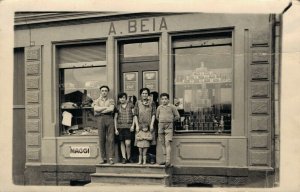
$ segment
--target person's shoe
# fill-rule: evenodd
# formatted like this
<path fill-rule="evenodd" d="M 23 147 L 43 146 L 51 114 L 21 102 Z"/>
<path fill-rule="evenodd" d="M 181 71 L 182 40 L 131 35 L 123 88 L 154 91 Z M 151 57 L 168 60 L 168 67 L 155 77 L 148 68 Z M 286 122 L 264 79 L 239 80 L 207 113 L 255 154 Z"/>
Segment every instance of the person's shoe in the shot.
<path fill-rule="evenodd" d="M 166 167 L 170 167 L 171 165 L 171 163 L 170 162 L 166 162 L 165 165 Z"/>
<path fill-rule="evenodd" d="M 142 156 L 139 156 L 139 159 L 138 164 L 142 164 Z"/>
<path fill-rule="evenodd" d="M 124 158 L 122 158 L 122 164 L 126 164 L 127 160 Z"/>
<path fill-rule="evenodd" d="M 134 162 L 130 157 L 128 160 L 127 158 L 127 163 L 134 163 Z"/>
<path fill-rule="evenodd" d="M 155 160 L 153 159 L 151 159 L 150 164 L 155 164 Z"/>
<path fill-rule="evenodd" d="M 98 163 L 100 164 L 104 164 L 108 162 L 105 160 L 103 160 Z"/>
<path fill-rule="evenodd" d="M 110 165 L 114 164 L 114 162 L 112 158 L 109 159 L 109 163 Z"/>
<path fill-rule="evenodd" d="M 158 164 L 160 165 L 166 165 L 166 162 L 162 162 L 160 163 Z"/>

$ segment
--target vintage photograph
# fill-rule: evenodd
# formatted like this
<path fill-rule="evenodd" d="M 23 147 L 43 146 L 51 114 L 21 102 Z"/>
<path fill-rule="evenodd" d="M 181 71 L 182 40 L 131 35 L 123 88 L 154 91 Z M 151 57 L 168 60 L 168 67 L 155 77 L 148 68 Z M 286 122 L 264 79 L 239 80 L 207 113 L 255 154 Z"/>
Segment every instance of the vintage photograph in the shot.
<path fill-rule="evenodd" d="M 12 183 L 17 186 L 69 186 L 73 187 L 138 185 L 157 186 L 161 189 L 184 188 L 276 188 L 280 186 L 281 129 L 280 122 L 282 49 L 284 16 L 294 4 L 286 1 L 280 12 L 258 13 L 166 12 L 128 11 L 15 11 L 13 21 L 13 88 Z"/>

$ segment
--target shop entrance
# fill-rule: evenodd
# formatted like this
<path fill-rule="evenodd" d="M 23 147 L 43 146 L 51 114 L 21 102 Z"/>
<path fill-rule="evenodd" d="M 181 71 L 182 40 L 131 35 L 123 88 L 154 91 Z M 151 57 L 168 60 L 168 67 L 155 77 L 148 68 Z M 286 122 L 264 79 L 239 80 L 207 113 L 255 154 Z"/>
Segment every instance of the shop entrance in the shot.
<path fill-rule="evenodd" d="M 158 84 L 159 86 L 158 77 L 159 62 L 158 45 L 158 39 L 145 39 L 141 40 L 133 40 L 122 42 L 119 45 L 120 54 L 119 52 L 120 70 L 120 91 L 126 92 L 128 96 L 136 96 L 139 100 L 139 90 L 144 87 L 149 88 L 151 92 L 154 91 L 158 92 Z"/>
<path fill-rule="evenodd" d="M 131 41 L 121 42 L 119 45 L 119 51 L 120 49 L 119 58 L 120 63 L 119 67 L 120 85 L 120 92 L 124 92 L 128 94 L 128 99 L 134 103 L 137 101 L 135 100 L 140 98 L 139 90 L 144 87 L 149 88 L 150 92 L 157 92 L 158 94 L 159 88 L 159 70 L 158 39 L 145 39 L 147 40 L 135 41 L 137 40 Z M 133 161 L 137 163 L 138 153 L 138 147 L 134 146 L 135 132 L 132 135 L 132 147 L 131 156 Z M 149 149 L 149 159 L 155 159 L 155 148 L 153 147 Z"/>

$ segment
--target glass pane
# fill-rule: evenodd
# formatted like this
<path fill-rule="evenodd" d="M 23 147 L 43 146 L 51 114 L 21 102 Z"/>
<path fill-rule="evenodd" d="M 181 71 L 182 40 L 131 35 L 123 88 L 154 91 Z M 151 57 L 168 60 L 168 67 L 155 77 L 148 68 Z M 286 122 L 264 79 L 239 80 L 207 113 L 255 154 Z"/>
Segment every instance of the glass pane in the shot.
<path fill-rule="evenodd" d="M 57 48 L 57 62 L 58 64 L 69 63 L 88 62 L 97 61 L 105 61 L 106 59 L 106 47 L 104 43 L 90 43 L 88 44 L 65 45 L 59 46 Z"/>
<path fill-rule="evenodd" d="M 158 42 L 145 42 L 143 43 L 135 43 L 125 44 L 123 45 L 124 53 L 124 58 L 133 57 L 143 57 L 154 56 L 158 56 Z"/>
<path fill-rule="evenodd" d="M 231 46 L 226 46 L 198 47 L 192 48 L 174 49 L 175 57 L 174 102 L 177 105 L 181 115 L 181 120 L 176 123 L 175 131 L 180 132 L 192 132 L 215 133 L 221 132 L 230 133 L 231 129 L 232 88 L 232 51 Z"/>
<path fill-rule="evenodd" d="M 66 69 L 62 69 L 60 75 L 61 82 L 60 91 L 60 101 L 62 124 L 62 135 L 97 135 L 96 123 L 93 114 L 91 106 L 92 100 L 93 100 L 99 97 L 99 87 L 102 85 L 107 84 L 106 69 L 105 67 L 94 67 L 90 68 L 82 68 Z M 69 116 L 72 116 L 70 121 Z"/>

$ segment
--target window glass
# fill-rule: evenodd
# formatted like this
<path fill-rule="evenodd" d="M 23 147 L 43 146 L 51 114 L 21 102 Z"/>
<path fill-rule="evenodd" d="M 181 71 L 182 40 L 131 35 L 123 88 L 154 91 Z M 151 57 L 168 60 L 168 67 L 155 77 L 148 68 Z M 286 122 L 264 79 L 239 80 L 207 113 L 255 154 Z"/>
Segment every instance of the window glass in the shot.
<path fill-rule="evenodd" d="M 217 46 L 200 46 L 180 48 L 173 48 L 174 58 L 174 104 L 178 107 L 181 117 L 179 121 L 175 123 L 175 133 L 186 132 L 217 133 L 231 133 L 232 94 L 232 49 L 231 45 L 219 45 Z"/>
<path fill-rule="evenodd" d="M 96 123 L 91 106 L 92 100 L 93 100 L 99 97 L 99 87 L 102 85 L 107 84 L 106 67 L 90 67 L 86 68 L 80 68 L 60 69 L 60 103 L 62 126 L 61 124 L 62 131 L 62 135 L 97 135 Z"/>
<path fill-rule="evenodd" d="M 139 57 L 144 56 L 142 57 L 149 56 L 158 56 L 158 42 L 144 42 L 142 43 L 134 43 L 124 44 L 124 58 L 131 57 Z"/>
<path fill-rule="evenodd" d="M 63 45 L 57 46 L 57 60 L 58 64 L 69 63 L 87 62 L 98 61 L 105 61 L 106 59 L 106 47 L 104 43 L 88 43 L 84 44 L 73 45 L 75 44 L 68 45 Z"/>

